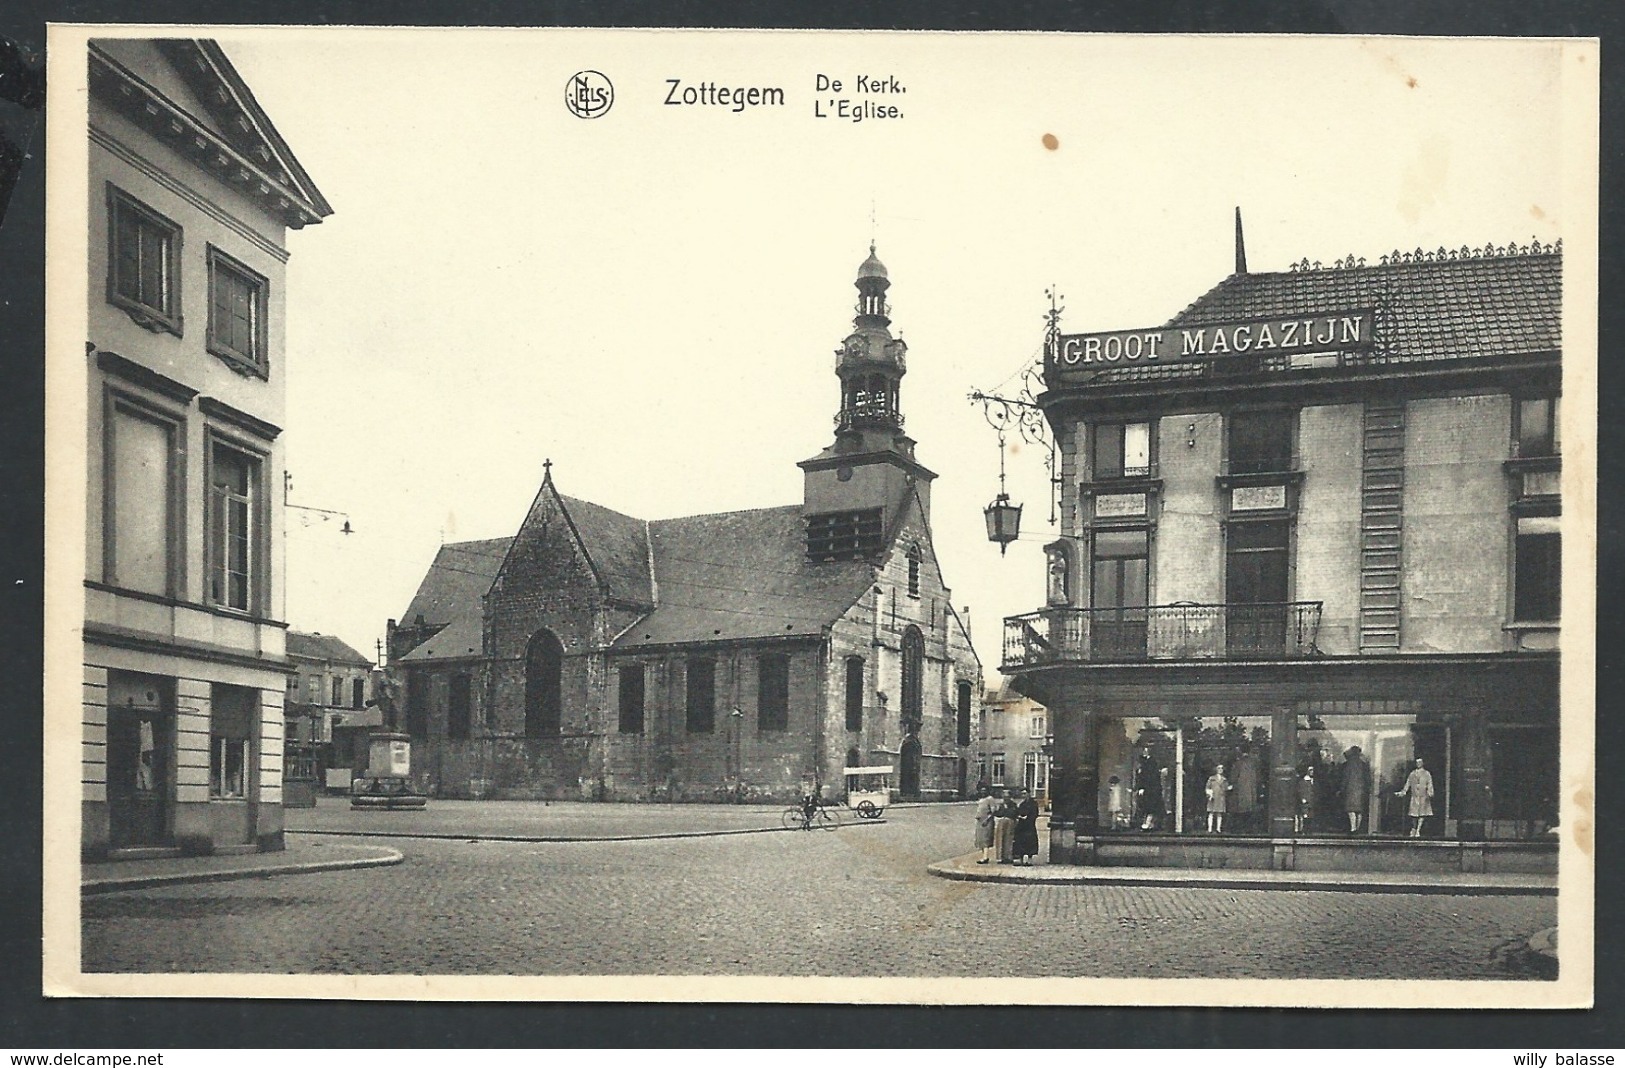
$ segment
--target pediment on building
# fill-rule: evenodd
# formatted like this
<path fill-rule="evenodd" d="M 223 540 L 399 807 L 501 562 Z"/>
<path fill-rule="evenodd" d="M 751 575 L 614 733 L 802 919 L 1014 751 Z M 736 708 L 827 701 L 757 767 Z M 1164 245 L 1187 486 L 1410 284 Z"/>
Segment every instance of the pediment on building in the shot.
<path fill-rule="evenodd" d="M 319 221 L 333 211 L 216 41 L 204 39 L 108 39 L 92 41 L 89 46 L 89 78 L 92 91 L 162 142 L 249 197 L 293 229 Z"/>

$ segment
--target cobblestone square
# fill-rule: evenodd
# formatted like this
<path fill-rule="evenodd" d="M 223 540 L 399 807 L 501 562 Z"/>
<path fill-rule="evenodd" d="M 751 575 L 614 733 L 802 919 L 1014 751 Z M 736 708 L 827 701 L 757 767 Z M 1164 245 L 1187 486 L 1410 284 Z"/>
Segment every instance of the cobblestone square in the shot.
<path fill-rule="evenodd" d="M 968 883 L 930 877 L 926 864 L 967 851 L 970 819 L 965 805 L 894 809 L 882 825 L 847 824 L 834 834 L 787 832 L 663 840 L 522 842 L 457 839 L 390 839 L 407 857 L 400 866 L 103 894 L 83 901 L 83 968 L 88 971 L 374 974 L 966 976 L 1515 979 L 1499 961 L 1504 949 L 1557 922 L 1552 897 Z"/>

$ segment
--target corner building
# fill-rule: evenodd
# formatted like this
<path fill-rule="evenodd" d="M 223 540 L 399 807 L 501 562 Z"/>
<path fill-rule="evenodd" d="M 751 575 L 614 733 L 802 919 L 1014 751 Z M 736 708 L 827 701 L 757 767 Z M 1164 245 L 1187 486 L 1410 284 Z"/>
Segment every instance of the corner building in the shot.
<path fill-rule="evenodd" d="M 802 464 L 805 497 L 795 505 L 647 521 L 559 492 L 550 464 L 519 532 L 510 538 L 442 546 L 401 621 L 389 622 L 390 669 L 401 679 L 417 785 L 434 796 L 709 801 L 792 798 L 812 787 L 839 798 L 844 766 L 890 764 L 901 796 L 927 798 L 962 797 L 981 670 L 938 564 L 929 528 L 932 473 L 916 459 L 899 404 L 907 347 L 889 331 L 888 274 L 872 249 L 855 282 L 860 296 L 853 331 L 836 352 L 840 398 L 833 444 Z"/>
<path fill-rule="evenodd" d="M 1062 454 L 1062 537 L 1048 548 L 1047 605 L 1004 622 L 1003 669 L 1015 688 L 1049 707 L 1054 737 L 1052 855 L 1057 862 L 1296 869 L 1555 870 L 1559 745 L 1561 245 L 1410 253 L 1267 273 L 1247 272 L 1238 226 L 1237 270 L 1164 326 L 1147 331 L 1049 337 L 1042 405 Z M 1418 824 L 1403 789 L 1419 760 L 1434 783 L 1429 815 Z"/>
<path fill-rule="evenodd" d="M 286 681 L 282 517 L 286 231 L 319 222 L 332 211 L 215 41 L 104 39 L 89 43 L 88 448 L 83 666 L 82 850 L 91 857 L 281 849 L 285 685 Z"/>

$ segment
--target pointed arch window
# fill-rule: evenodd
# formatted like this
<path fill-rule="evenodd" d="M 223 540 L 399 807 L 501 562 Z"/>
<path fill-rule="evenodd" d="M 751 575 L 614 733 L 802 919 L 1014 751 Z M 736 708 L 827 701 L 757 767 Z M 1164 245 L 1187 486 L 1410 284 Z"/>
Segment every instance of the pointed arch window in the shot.
<path fill-rule="evenodd" d="M 910 625 L 905 631 L 902 643 L 901 716 L 905 730 L 917 731 L 923 719 L 924 638 L 918 626 Z"/>
<path fill-rule="evenodd" d="M 551 631 L 541 630 L 533 636 L 527 648 L 525 682 L 525 737 L 544 737 L 559 735 L 561 728 L 562 694 L 562 665 L 563 649 L 560 640 Z"/>
<path fill-rule="evenodd" d="M 845 727 L 847 731 L 861 731 L 863 724 L 864 686 L 865 662 L 861 656 L 848 656 L 845 661 Z"/>

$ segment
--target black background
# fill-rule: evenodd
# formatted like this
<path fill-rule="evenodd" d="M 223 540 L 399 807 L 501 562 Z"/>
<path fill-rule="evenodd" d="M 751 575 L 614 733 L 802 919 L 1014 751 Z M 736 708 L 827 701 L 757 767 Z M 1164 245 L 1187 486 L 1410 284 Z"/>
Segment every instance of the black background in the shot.
<path fill-rule="evenodd" d="M 539 3 L 427 0 L 388 3 L 240 0 L 228 4 L 167 0 L 51 3 L 9 0 L 0 11 L 0 34 L 42 50 L 45 21 L 80 22 L 772 27 L 1549 36 L 1602 37 L 1602 106 L 1599 418 L 1598 759 L 1597 1009 L 1583 1012 L 1100 1009 L 346 1003 L 244 1000 L 44 999 L 40 993 L 41 672 L 43 501 L 44 119 L 0 232 L 0 773 L 0 1048 L 34 1049 L 338 1046 L 429 1047 L 624 1045 L 687 1046 L 971 1046 L 995 1060 L 1025 1046 L 1485 1047 L 1547 1049 L 1625 1046 L 1620 977 L 1619 855 L 1611 832 L 1621 818 L 1619 688 L 1620 529 L 1618 427 L 1622 420 L 1620 303 L 1625 291 L 1617 250 L 1622 206 L 1620 137 L 1622 3 L 1515 2 L 1511 0 L 1415 4 L 1378 0 L 1321 0 L 1294 4 L 1208 0 L 1095 3 L 832 3 L 817 7 L 745 3 Z"/>

